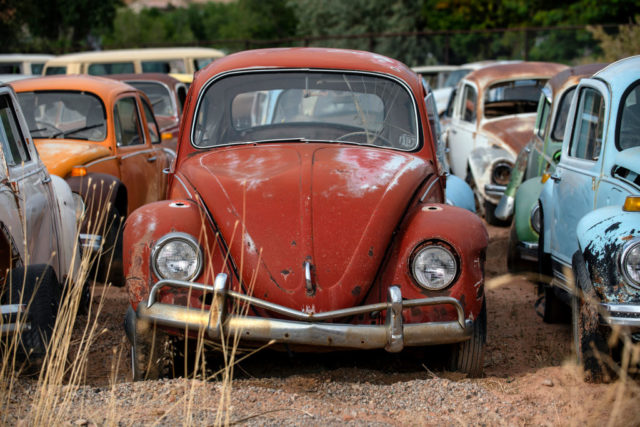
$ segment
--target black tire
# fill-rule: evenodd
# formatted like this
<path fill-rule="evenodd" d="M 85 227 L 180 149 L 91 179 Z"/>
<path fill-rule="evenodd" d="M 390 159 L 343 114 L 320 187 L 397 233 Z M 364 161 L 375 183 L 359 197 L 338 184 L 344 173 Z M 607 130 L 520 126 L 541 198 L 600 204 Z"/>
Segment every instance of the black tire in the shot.
<path fill-rule="evenodd" d="M 173 370 L 173 360 L 174 350 L 172 341 L 167 334 L 159 330 L 151 323 L 137 319 L 134 320 L 133 337 L 131 344 L 132 377 L 134 381 L 147 380 L 154 380 L 169 377 Z"/>
<path fill-rule="evenodd" d="M 487 200 L 484 200 L 484 213 L 485 221 L 490 225 L 502 227 L 505 227 L 509 225 L 511 221 L 510 219 L 506 220 L 501 220 L 495 216 L 495 210 L 497 205 Z"/>
<path fill-rule="evenodd" d="M 19 339 L 19 354 L 25 357 L 29 363 L 34 363 L 42 360 L 46 354 L 47 347 L 53 331 L 60 302 L 61 290 L 53 268 L 47 265 L 31 265 L 26 268 L 26 276 L 24 267 L 15 268 L 11 274 L 10 286 L 3 300 L 11 304 L 27 304 L 26 320 L 31 327 L 21 332 Z"/>
<path fill-rule="evenodd" d="M 484 350 L 486 339 L 486 324 L 487 320 L 486 307 L 486 301 L 484 301 L 477 319 L 473 324 L 473 331 L 470 339 L 460 343 L 452 345 L 450 362 L 449 366 L 452 371 L 465 373 L 470 377 L 481 377 L 483 372 Z"/>
<path fill-rule="evenodd" d="M 611 357 L 611 352 L 608 343 L 609 329 L 600 324 L 596 296 L 582 255 L 578 250 L 573 257 L 573 269 L 576 286 L 571 298 L 572 302 L 572 322 L 573 342 L 578 364 L 583 366 L 586 381 L 598 383 L 611 381 L 614 375 L 607 362 Z"/>
<path fill-rule="evenodd" d="M 123 266 L 123 239 L 121 215 L 117 208 L 112 207 L 107 214 L 106 223 L 106 231 L 99 263 L 99 271 L 98 278 L 105 284 L 109 282 L 114 286 L 121 287 L 125 285 L 125 280 Z"/>

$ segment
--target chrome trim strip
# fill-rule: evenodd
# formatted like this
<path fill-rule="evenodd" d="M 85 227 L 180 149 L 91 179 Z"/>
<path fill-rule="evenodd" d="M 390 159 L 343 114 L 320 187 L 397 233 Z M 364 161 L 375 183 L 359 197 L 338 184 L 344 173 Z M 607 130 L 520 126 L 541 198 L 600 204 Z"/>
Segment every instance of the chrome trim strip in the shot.
<path fill-rule="evenodd" d="M 24 304 L 3 304 L 5 305 L 0 305 L 0 315 L 6 315 L 17 314 L 22 313 L 26 311 L 26 305 Z"/>
<path fill-rule="evenodd" d="M 150 149 L 142 150 L 138 151 L 128 154 L 121 156 L 121 158 L 122 160 L 139 155 L 144 154 L 151 153 L 154 151 L 156 151 L 152 148 Z M 139 144 L 142 145 L 144 144 Z"/>
<path fill-rule="evenodd" d="M 110 156 L 98 159 L 94 161 L 90 162 L 85 165 L 87 167 L 92 166 L 98 164 L 102 162 L 113 160 L 117 160 L 117 156 L 113 155 L 114 156 Z"/>
<path fill-rule="evenodd" d="M 490 196 L 492 196 L 501 197 L 505 192 L 507 187 L 503 185 L 490 184 L 486 184 L 488 185 L 485 185 L 485 193 Z"/>
<path fill-rule="evenodd" d="M 423 203 L 425 199 L 435 184 L 439 182 L 440 178 L 440 176 L 436 176 L 436 177 L 429 185 L 419 200 L 422 204 Z"/>
<path fill-rule="evenodd" d="M 102 246 L 102 236 L 94 234 L 85 234 L 81 233 L 79 236 L 81 247 L 90 249 L 93 252 L 98 252 Z"/>
<path fill-rule="evenodd" d="M 640 305 L 634 304 L 624 304 L 604 303 L 600 303 L 601 312 L 603 313 L 603 319 L 605 323 L 612 326 L 616 325 L 619 326 L 640 327 Z"/>
<path fill-rule="evenodd" d="M 193 195 L 192 194 L 178 174 L 174 174 L 174 179 L 176 179 L 182 186 L 187 194 L 189 198 L 193 199 Z"/>

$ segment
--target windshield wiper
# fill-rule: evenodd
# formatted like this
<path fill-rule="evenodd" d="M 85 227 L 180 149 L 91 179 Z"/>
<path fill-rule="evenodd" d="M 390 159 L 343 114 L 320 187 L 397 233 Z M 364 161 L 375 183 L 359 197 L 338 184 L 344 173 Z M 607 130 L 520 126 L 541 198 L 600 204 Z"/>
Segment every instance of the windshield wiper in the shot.
<path fill-rule="evenodd" d="M 99 126 L 103 126 L 106 124 L 102 123 L 98 123 L 100 124 L 89 125 L 91 126 L 85 126 L 78 128 L 66 131 L 61 131 L 51 136 L 50 138 L 57 138 L 61 136 L 64 137 L 74 133 L 99 127 Z"/>

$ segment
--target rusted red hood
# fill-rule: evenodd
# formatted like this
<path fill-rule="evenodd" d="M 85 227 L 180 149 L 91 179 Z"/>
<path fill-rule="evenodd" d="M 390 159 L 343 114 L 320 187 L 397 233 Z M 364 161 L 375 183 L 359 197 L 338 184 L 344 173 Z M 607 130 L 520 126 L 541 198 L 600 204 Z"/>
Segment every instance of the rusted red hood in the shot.
<path fill-rule="evenodd" d="M 480 131 L 484 133 L 492 139 L 509 146 L 517 155 L 526 144 L 532 138 L 532 134 L 535 123 L 535 114 L 528 114 L 492 119 L 482 124 Z"/>
<path fill-rule="evenodd" d="M 295 143 L 232 148 L 207 152 L 191 157 L 181 165 L 180 170 L 201 196 L 230 248 L 232 258 L 238 267 L 243 266 L 243 276 L 248 285 L 254 270 L 258 268 L 253 294 L 258 297 L 299 310 L 316 313 L 358 304 L 371 286 L 392 234 L 414 193 L 429 171 L 431 165 L 410 155 L 383 149 Z M 304 262 L 311 264 L 312 288 L 306 285 Z"/>

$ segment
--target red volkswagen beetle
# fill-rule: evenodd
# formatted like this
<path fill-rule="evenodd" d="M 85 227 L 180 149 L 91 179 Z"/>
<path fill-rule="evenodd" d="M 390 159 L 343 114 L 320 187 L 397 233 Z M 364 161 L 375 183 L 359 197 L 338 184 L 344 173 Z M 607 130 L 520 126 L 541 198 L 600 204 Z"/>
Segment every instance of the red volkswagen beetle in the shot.
<path fill-rule="evenodd" d="M 486 330 L 486 313 L 483 270 L 488 236 L 482 223 L 472 212 L 444 204 L 445 177 L 436 157 L 434 130 L 429 122 L 427 91 L 420 78 L 401 62 L 367 52 L 312 48 L 289 48 L 240 52 L 216 61 L 196 75 L 186 102 L 168 200 L 144 205 L 128 217 L 123 235 L 126 279 L 131 304 L 124 324 L 131 345 L 134 379 L 163 376 L 174 354 L 171 343 L 200 336 L 211 342 L 237 338 L 243 347 L 272 344 L 291 349 L 384 349 L 395 353 L 408 346 L 451 344 L 451 367 L 473 376 L 481 375 Z"/>

